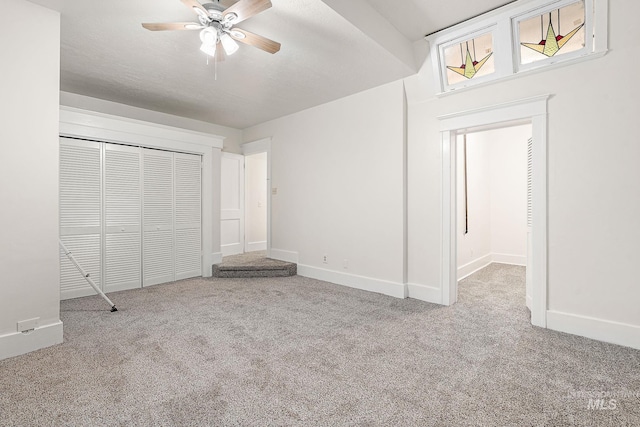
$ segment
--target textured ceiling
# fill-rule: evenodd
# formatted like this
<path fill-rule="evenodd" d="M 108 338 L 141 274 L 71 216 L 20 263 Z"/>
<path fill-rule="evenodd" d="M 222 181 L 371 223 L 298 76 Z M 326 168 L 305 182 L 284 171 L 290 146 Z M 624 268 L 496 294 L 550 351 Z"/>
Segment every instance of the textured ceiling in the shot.
<path fill-rule="evenodd" d="M 392 2 L 381 0 L 272 0 L 273 7 L 241 23 L 239 27 L 282 43 L 281 51 L 272 55 L 247 45 L 241 45 L 239 51 L 216 66 L 212 60 L 207 66 L 206 55 L 199 51 L 198 31 L 149 32 L 141 27 L 142 22 L 196 21 L 196 15 L 178 0 L 31 0 L 61 11 L 61 90 L 241 129 L 308 108 L 411 75 L 417 71 L 413 42 L 419 40 L 426 34 L 505 3 L 498 0 L 399 0 Z"/>
<path fill-rule="evenodd" d="M 404 0 L 389 2 L 389 0 L 366 0 L 370 5 L 380 13 L 385 15 L 390 22 L 408 39 L 412 41 L 418 40 L 426 35 L 443 29 L 481 14 L 513 2 L 515 0 Z"/>

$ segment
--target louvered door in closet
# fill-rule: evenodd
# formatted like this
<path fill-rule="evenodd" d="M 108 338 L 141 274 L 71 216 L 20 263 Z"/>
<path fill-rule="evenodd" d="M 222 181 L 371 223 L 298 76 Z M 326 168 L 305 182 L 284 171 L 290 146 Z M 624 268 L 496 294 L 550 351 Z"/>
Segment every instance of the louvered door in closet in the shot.
<path fill-rule="evenodd" d="M 106 292 L 137 288 L 201 275 L 201 156 L 113 144 L 60 138 L 60 230 L 61 238 L 96 283 Z M 94 293 L 72 264 L 62 254 L 61 261 L 61 297 L 65 299 Z"/>
<path fill-rule="evenodd" d="M 202 232 L 201 227 L 201 157 L 193 155 L 174 153 L 175 211 L 175 246 L 176 250 L 175 263 L 175 275 L 177 280 L 201 275 Z"/>
<path fill-rule="evenodd" d="M 78 262 L 100 288 L 102 285 L 101 277 L 102 265 L 101 249 L 102 245 L 102 228 L 101 143 L 61 138 L 60 145 L 59 194 L 59 207 L 60 239 L 74 255 Z M 61 251 L 61 277 L 61 299 L 92 294 L 93 290 L 79 273 L 76 268 Z"/>
<path fill-rule="evenodd" d="M 174 233 L 173 228 L 174 216 L 173 183 L 174 179 L 173 168 L 173 153 L 159 150 L 143 149 L 144 184 L 143 189 L 144 232 L 143 245 L 144 285 L 150 285 L 168 282 L 174 279 Z"/>
<path fill-rule="evenodd" d="M 105 235 L 104 252 L 104 291 L 108 292 L 141 287 L 141 217 L 140 148 L 111 144 L 104 144 L 104 231 Z"/>

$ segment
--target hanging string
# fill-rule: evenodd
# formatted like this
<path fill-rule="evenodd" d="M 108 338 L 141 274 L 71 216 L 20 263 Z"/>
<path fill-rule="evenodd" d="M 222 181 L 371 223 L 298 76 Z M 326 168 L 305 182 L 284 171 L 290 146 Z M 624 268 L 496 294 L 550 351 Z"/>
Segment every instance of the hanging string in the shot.
<path fill-rule="evenodd" d="M 468 209 L 468 177 L 467 154 L 467 135 L 466 132 L 463 136 L 463 151 L 464 159 L 463 157 L 464 165 L 463 163 L 464 173 L 464 193 L 465 215 L 465 226 L 464 235 L 468 234 L 469 230 L 469 223 L 468 218 L 469 220 Z"/>
<path fill-rule="evenodd" d="M 474 62 L 477 61 L 476 49 L 475 44 L 475 39 L 472 40 L 473 45 L 474 57 Z"/>
<path fill-rule="evenodd" d="M 560 19 L 560 9 L 557 10 L 558 16 L 558 30 L 557 34 L 559 35 L 561 34 Z"/>
<path fill-rule="evenodd" d="M 461 63 L 464 64 L 465 62 L 463 52 L 463 45 L 464 44 L 460 43 L 461 59 Z"/>
<path fill-rule="evenodd" d="M 544 15 L 541 15 L 541 40 L 544 40 Z"/>

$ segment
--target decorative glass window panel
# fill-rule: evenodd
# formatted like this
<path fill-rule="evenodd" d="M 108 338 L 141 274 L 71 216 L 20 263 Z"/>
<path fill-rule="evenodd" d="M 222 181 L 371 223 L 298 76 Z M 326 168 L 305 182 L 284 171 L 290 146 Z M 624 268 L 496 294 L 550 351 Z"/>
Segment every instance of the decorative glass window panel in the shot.
<path fill-rule="evenodd" d="M 536 62 L 582 50 L 585 48 L 585 1 L 581 0 L 549 11 L 539 15 L 523 19 L 517 23 L 518 27 L 520 54 L 520 64 L 530 64 Z"/>
<path fill-rule="evenodd" d="M 490 32 L 478 36 L 474 38 L 452 43 L 446 46 L 443 50 L 444 63 L 446 68 L 446 78 L 445 85 L 450 86 L 467 82 L 472 79 L 476 80 L 480 78 L 491 74 L 495 72 L 495 64 L 493 52 L 493 34 Z"/>

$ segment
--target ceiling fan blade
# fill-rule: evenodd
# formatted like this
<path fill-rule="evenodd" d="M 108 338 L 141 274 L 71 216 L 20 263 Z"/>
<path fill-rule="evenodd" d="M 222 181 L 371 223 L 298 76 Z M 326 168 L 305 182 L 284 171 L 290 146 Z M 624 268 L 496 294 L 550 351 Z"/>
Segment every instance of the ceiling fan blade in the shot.
<path fill-rule="evenodd" d="M 198 23 L 190 22 L 177 22 L 175 23 L 143 23 L 142 26 L 147 29 L 153 31 L 179 30 L 193 30 L 205 28 Z"/>
<path fill-rule="evenodd" d="M 235 27 L 228 33 L 232 38 L 240 42 L 256 47 L 265 51 L 269 53 L 274 54 L 280 50 L 281 44 L 262 36 Z"/>
<path fill-rule="evenodd" d="M 209 16 L 209 12 L 203 7 L 201 3 L 196 0 L 181 0 L 183 4 L 184 4 L 191 9 L 198 9 L 202 12 L 203 12 L 205 16 Z"/>
<path fill-rule="evenodd" d="M 273 6 L 272 5 L 270 0 L 241 0 L 228 8 L 223 13 L 223 19 L 231 13 L 237 15 L 237 18 L 231 21 L 234 24 L 238 23 L 251 17 Z"/>

